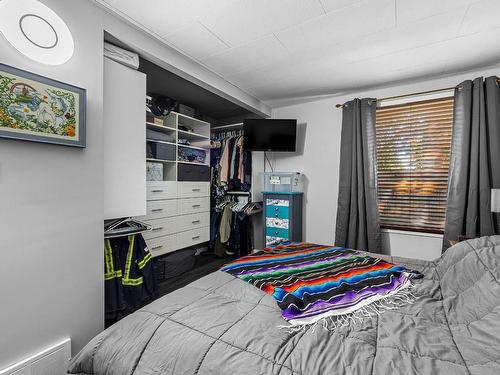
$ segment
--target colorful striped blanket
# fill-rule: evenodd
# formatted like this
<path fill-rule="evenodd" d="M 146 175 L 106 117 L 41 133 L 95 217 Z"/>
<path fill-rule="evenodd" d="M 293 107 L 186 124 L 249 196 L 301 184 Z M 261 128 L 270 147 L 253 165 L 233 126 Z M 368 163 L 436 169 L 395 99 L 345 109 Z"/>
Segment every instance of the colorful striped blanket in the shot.
<path fill-rule="evenodd" d="M 391 308 L 395 304 L 401 303 L 406 298 L 398 298 L 398 303 L 387 297 L 405 293 L 408 302 L 406 290 L 410 287 L 410 279 L 423 276 L 417 272 L 414 272 L 403 267 L 368 255 L 364 252 L 349 249 L 305 243 L 288 243 L 267 248 L 260 252 L 240 258 L 224 266 L 220 269 L 259 288 L 274 297 L 282 311 L 283 318 L 293 325 L 301 326 L 316 323 L 321 319 L 342 316 L 353 313 L 370 305 L 369 311 L 363 311 L 364 316 L 371 311 L 380 311 L 384 307 Z"/>

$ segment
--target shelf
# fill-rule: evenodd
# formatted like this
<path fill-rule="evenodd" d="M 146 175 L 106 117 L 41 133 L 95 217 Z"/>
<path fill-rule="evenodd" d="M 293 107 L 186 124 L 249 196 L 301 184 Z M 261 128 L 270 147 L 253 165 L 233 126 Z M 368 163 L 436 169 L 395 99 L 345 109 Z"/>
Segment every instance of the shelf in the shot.
<path fill-rule="evenodd" d="M 176 161 L 174 160 L 168 160 L 158 159 L 150 158 L 146 158 L 146 161 L 149 162 L 153 162 L 170 163 L 176 163 Z"/>
<path fill-rule="evenodd" d="M 199 150 L 206 151 L 210 150 L 208 148 L 204 148 L 188 145 L 178 144 L 179 147 L 182 147 L 194 149 Z"/>
<path fill-rule="evenodd" d="M 159 131 L 168 135 L 170 139 L 162 140 L 157 140 L 146 137 L 146 141 L 158 144 L 165 144 L 175 146 L 175 160 L 170 160 L 151 158 L 146 158 L 147 162 L 160 163 L 163 168 L 163 181 L 177 181 L 178 177 L 178 167 L 183 164 L 195 166 L 193 165 L 203 166 L 199 169 L 209 168 L 210 164 L 210 147 L 197 147 L 200 146 L 209 146 L 210 136 L 210 123 L 200 120 L 175 112 L 171 112 L 166 116 L 158 116 L 163 122 L 156 123 L 150 118 L 146 118 L 146 129 Z M 180 153 L 187 153 L 189 149 L 197 150 L 200 154 L 202 150 L 206 155 L 205 162 L 203 163 L 184 161 L 179 161 Z M 184 139 L 195 145 L 184 145 L 178 142 L 179 138 Z M 191 131 L 179 130 L 179 126 L 184 126 Z M 184 146 L 184 150 L 179 148 Z M 200 144 L 195 143 L 200 141 Z M 194 153 L 194 151 L 189 152 Z"/>
<path fill-rule="evenodd" d="M 172 142 L 162 141 L 157 140 L 149 139 L 146 138 L 146 141 L 149 142 L 161 143 L 165 144 L 176 145 L 178 144 Z"/>
<path fill-rule="evenodd" d="M 176 112 L 172 111 L 171 113 L 176 114 L 184 120 L 182 121 L 184 125 L 194 125 L 192 124 L 199 125 L 209 125 L 210 127 L 210 123 L 193 117 Z"/>
<path fill-rule="evenodd" d="M 210 137 L 195 133 L 182 130 L 179 129 L 178 132 L 178 138 L 182 138 L 190 140 L 199 140 L 204 139 L 202 140 L 210 139 Z"/>
<path fill-rule="evenodd" d="M 160 125 L 155 124 L 150 122 L 146 122 L 146 125 L 148 129 L 160 131 L 167 133 L 174 132 L 178 131 L 177 130 L 177 129 Z"/>
<path fill-rule="evenodd" d="M 194 165 L 209 166 L 209 164 L 205 163 L 194 162 L 184 161 L 180 161 L 179 159 L 178 163 L 185 164 Z"/>

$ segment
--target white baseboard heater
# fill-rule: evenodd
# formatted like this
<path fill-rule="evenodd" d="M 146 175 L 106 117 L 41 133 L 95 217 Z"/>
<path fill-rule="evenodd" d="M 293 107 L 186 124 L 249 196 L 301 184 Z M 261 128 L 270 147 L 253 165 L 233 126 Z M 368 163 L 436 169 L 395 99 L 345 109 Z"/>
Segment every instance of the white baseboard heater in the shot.
<path fill-rule="evenodd" d="M 66 374 L 69 362 L 71 358 L 71 340 L 68 338 L 62 341 L 42 350 L 36 354 L 32 355 L 25 359 L 4 369 L 0 369 L 0 375 L 62 375 Z"/>

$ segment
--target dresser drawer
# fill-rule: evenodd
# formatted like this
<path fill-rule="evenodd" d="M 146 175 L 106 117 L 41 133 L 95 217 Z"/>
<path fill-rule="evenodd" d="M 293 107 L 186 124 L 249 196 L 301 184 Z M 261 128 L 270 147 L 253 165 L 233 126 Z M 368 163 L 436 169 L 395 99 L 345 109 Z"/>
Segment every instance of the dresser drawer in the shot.
<path fill-rule="evenodd" d="M 150 220 L 169 217 L 175 216 L 179 215 L 179 200 L 175 199 L 166 200 L 147 201 L 147 213 L 145 216 L 137 217 L 137 219 L 145 221 L 146 220 Z"/>
<path fill-rule="evenodd" d="M 179 216 L 175 219 L 177 219 L 177 228 L 181 231 L 185 231 L 202 227 L 206 227 L 210 225 L 210 215 L 208 211 L 204 213 L 195 214 Z"/>
<path fill-rule="evenodd" d="M 149 181 L 147 184 L 147 200 L 155 200 L 172 199 L 177 198 L 178 193 L 178 189 L 177 182 L 169 181 Z"/>
<path fill-rule="evenodd" d="M 278 218 L 266 217 L 266 227 L 273 228 L 289 229 L 289 220 L 287 219 Z"/>
<path fill-rule="evenodd" d="M 210 222 L 210 216 L 209 212 L 194 214 L 184 215 L 159 219 L 149 220 L 145 221 L 154 228 L 152 230 L 143 234 L 145 239 L 149 239 L 189 230 L 206 226 L 209 226 Z"/>
<path fill-rule="evenodd" d="M 209 197 L 210 193 L 210 183 L 206 182 L 178 182 L 179 195 L 177 195 L 181 198 Z"/>
<path fill-rule="evenodd" d="M 276 237 L 286 239 L 290 238 L 289 237 L 289 233 L 288 229 L 278 228 L 270 227 L 266 227 L 266 236 Z"/>
<path fill-rule="evenodd" d="M 210 209 L 210 199 L 206 197 L 201 198 L 187 198 L 178 200 L 180 208 L 180 214 L 182 215 L 195 213 L 202 212 L 208 212 Z"/>
<path fill-rule="evenodd" d="M 289 207 L 285 206 L 271 205 L 267 205 L 266 208 L 266 217 L 273 217 L 277 218 L 288 219 L 289 217 Z"/>
<path fill-rule="evenodd" d="M 152 239 L 146 240 L 148 247 L 153 257 L 165 254 L 174 251 L 178 249 L 178 234 L 173 234 Z"/>
<path fill-rule="evenodd" d="M 205 242 L 209 241 L 209 226 L 197 229 L 179 233 L 178 235 L 179 237 L 179 248 L 183 248 Z"/>
<path fill-rule="evenodd" d="M 150 231 L 143 233 L 143 237 L 146 239 L 150 239 L 159 237 L 175 233 L 180 231 L 178 221 L 179 215 L 174 217 L 165 218 L 150 220 L 146 220 L 145 222 L 154 228 Z"/>

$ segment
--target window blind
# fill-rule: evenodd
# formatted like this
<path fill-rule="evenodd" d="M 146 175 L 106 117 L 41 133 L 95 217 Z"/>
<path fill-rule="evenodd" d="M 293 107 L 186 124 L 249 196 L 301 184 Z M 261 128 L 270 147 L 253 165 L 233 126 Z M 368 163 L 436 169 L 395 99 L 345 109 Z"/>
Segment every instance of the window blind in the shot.
<path fill-rule="evenodd" d="M 444 228 L 450 157 L 453 114 L 453 98 L 442 98 L 431 100 L 402 104 L 378 108 L 376 112 L 377 160 L 379 208 L 382 227 L 387 228 L 438 233 L 442 233 Z"/>

